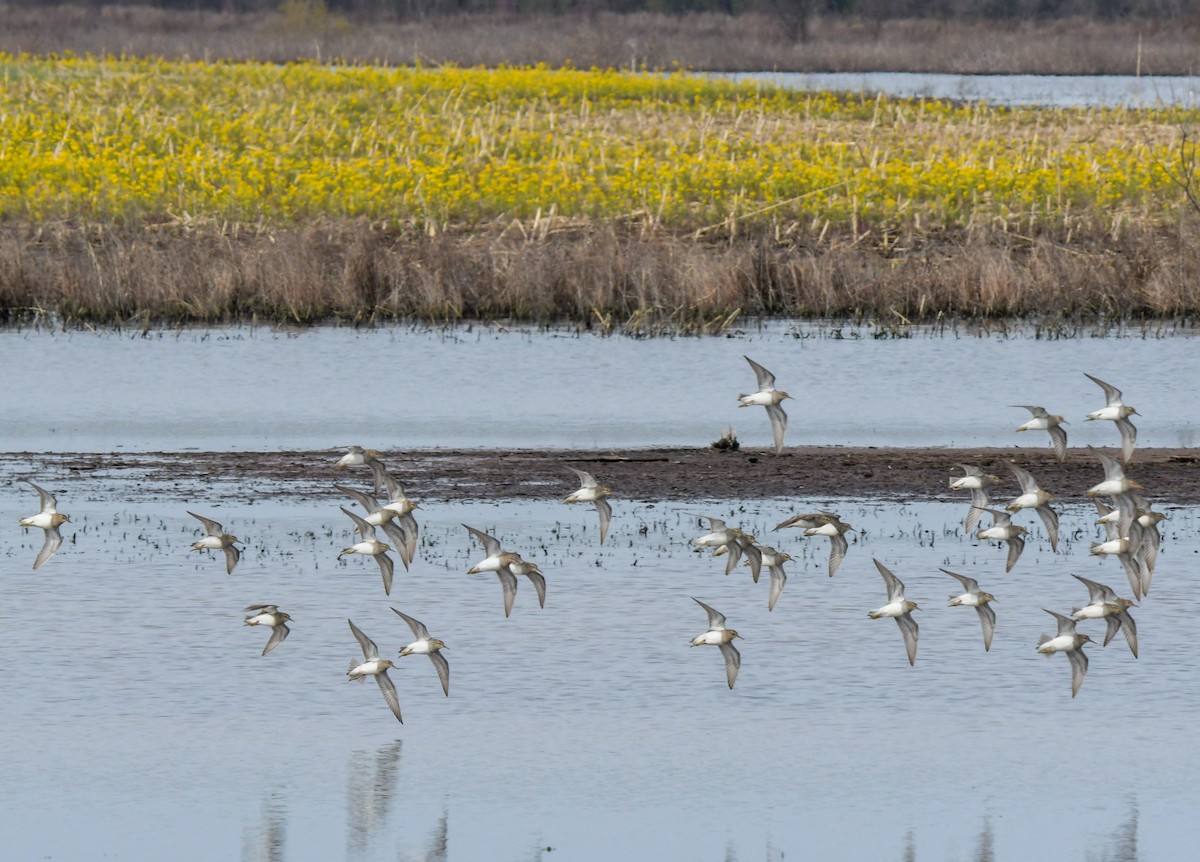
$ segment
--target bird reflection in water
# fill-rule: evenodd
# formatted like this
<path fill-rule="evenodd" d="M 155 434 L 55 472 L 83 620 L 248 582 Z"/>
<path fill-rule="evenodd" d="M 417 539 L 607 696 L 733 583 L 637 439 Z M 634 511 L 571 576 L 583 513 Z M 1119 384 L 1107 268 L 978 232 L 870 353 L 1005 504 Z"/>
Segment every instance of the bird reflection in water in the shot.
<path fill-rule="evenodd" d="M 444 810 L 442 815 L 431 834 L 427 848 L 421 856 L 404 855 L 400 857 L 404 862 L 446 862 L 448 845 L 448 813 Z"/>
<path fill-rule="evenodd" d="M 352 752 L 348 766 L 347 813 L 348 834 L 347 841 L 348 855 L 360 855 L 365 852 L 371 836 L 387 820 L 396 790 L 402 740 L 397 740 L 380 748 L 372 755 L 363 751 Z"/>
<path fill-rule="evenodd" d="M 261 823 L 257 831 L 248 829 L 243 842 L 242 862 L 281 862 L 285 857 L 287 811 L 284 801 L 277 793 L 270 793 L 263 798 Z"/>
<path fill-rule="evenodd" d="M 1126 822 L 1109 835 L 1108 844 L 1098 855 L 1089 853 L 1087 857 L 1088 862 L 1133 862 L 1138 862 L 1139 857 L 1138 848 L 1138 826 L 1139 814 L 1136 799 L 1130 799 L 1130 815 Z"/>
<path fill-rule="evenodd" d="M 985 816 L 980 834 L 977 852 L 975 858 L 976 862 L 995 862 L 994 845 L 993 833 L 990 818 Z"/>

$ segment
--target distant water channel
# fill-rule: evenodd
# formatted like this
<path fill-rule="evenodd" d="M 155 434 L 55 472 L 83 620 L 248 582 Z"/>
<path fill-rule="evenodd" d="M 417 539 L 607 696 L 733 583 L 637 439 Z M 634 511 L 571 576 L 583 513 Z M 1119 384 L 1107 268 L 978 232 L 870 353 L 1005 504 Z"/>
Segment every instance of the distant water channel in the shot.
<path fill-rule="evenodd" d="M 762 81 L 789 88 L 817 92 L 845 92 L 908 98 L 927 98 L 958 101 L 981 101 L 996 105 L 1066 108 L 1105 107 L 1147 108 L 1176 105 L 1195 107 L 1200 90 L 1200 79 L 1192 76 L 1072 75 L 1005 75 L 878 72 L 848 73 L 794 73 L 758 72 L 721 74 L 714 76 L 736 80 Z"/>
<path fill-rule="evenodd" d="M 1193 335 L 1122 335 L 1049 340 L 1020 336 L 933 335 L 918 329 L 911 338 L 876 338 L 871 328 L 770 325 L 727 337 L 633 339 L 558 331 L 512 330 L 485 326 L 444 330 L 316 328 L 289 333 L 264 329 L 190 330 L 150 335 L 0 331 L 0 361 L 10 374 L 0 392 L 0 440 L 5 451 L 139 451 L 311 449 L 358 443 L 393 450 L 436 448 L 610 448 L 708 445 L 731 425 L 745 446 L 768 447 L 771 432 L 763 409 L 739 409 L 736 397 L 756 384 L 745 354 L 777 374 L 777 385 L 790 393 L 787 443 L 798 445 L 895 446 L 1046 446 L 1045 435 L 1014 433 L 1029 414 L 1010 405 L 1039 405 L 1068 418 L 1071 445 L 1112 445 L 1117 437 L 1111 424 L 1085 422 L 1085 414 L 1103 405 L 1103 392 L 1083 375 L 1088 372 L 1118 386 L 1144 417 L 1138 420 L 1140 446 L 1192 446 L 1198 441 L 1200 398 L 1182 397 L 1200 377 L 1200 342 Z M 51 376 L 22 372 L 50 362 Z"/>

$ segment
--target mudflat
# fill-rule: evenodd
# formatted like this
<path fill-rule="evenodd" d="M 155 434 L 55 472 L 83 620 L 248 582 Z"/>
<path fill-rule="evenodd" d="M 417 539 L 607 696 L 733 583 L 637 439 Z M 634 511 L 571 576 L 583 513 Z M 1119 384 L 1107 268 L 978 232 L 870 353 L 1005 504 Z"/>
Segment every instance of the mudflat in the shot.
<path fill-rule="evenodd" d="M 1018 494 L 1017 482 L 1004 465 L 1009 460 L 1031 471 L 1042 486 L 1063 502 L 1086 502 L 1086 491 L 1105 477 L 1099 460 L 1088 449 L 1072 449 L 1062 464 L 1050 452 L 1027 448 L 895 448 L 818 446 L 787 448 L 778 456 L 765 449 L 658 448 L 619 450 L 446 450 L 382 451 L 382 460 L 414 499 L 421 501 L 564 497 L 579 485 L 567 465 L 590 472 L 612 491 L 613 498 L 652 501 L 670 500 L 867 497 L 897 500 L 968 498 L 967 492 L 949 490 L 950 479 L 963 475 L 956 463 L 976 465 L 1001 478 L 991 496 L 1001 503 Z M 339 496 L 332 483 L 369 488 L 372 476 L 367 469 L 334 470 L 339 451 L 285 451 L 266 452 L 0 453 L 0 469 L 12 478 L 28 476 L 51 489 L 68 484 L 75 490 L 91 481 L 99 488 L 119 486 L 123 498 L 132 501 L 160 495 L 201 499 L 250 500 L 278 495 L 312 498 Z M 1126 474 L 1143 484 L 1146 496 L 1162 505 L 1200 503 L 1200 448 L 1158 448 L 1137 450 Z"/>

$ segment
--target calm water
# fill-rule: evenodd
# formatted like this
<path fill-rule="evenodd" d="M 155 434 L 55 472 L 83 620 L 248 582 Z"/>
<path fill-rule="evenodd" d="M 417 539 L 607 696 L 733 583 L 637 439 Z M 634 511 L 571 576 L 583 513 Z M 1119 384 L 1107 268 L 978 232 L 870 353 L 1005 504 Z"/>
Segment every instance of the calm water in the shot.
<path fill-rule="evenodd" d="M 33 493 L 14 483 L 0 496 L 3 651 L 0 716 L 6 739 L 0 822 L 6 858 L 72 859 L 189 859 L 698 860 L 702 859 L 1161 860 L 1188 858 L 1199 840 L 1196 775 L 1200 728 L 1191 574 L 1200 544 L 1195 511 L 1171 508 L 1153 593 L 1137 610 L 1142 658 L 1134 660 L 1122 639 L 1091 649 L 1091 672 L 1074 701 L 1066 658 L 1041 659 L 1033 647 L 1054 622 L 1040 608 L 1066 611 L 1087 599 L 1072 572 L 1127 590 L 1119 565 L 1086 555 L 1095 530 L 1089 508 L 1065 507 L 1061 552 L 1050 554 L 1039 526 L 1014 572 L 1004 574 L 1004 549 L 961 536 L 966 503 L 807 499 L 666 504 L 618 500 L 609 543 L 597 548 L 594 510 L 549 502 L 428 503 L 418 560 L 385 598 L 374 561 L 336 556 L 352 539 L 335 497 L 313 500 L 279 488 L 248 487 L 241 502 L 217 506 L 167 485 L 64 474 L 39 477 L 72 516 L 61 552 L 36 573 L 29 570 L 42 538 L 14 526 L 34 509 Z M 738 411 L 735 397 L 754 383 L 742 353 L 762 361 L 793 394 L 789 443 L 882 445 L 1046 445 L 1011 431 L 1026 415 L 1005 405 L 1034 402 L 1073 417 L 1072 444 L 1116 442 L 1113 429 L 1081 421 L 1101 400 L 1085 369 L 1117 384 L 1140 410 L 1143 445 L 1190 445 L 1200 403 L 1179 393 L 1196 379 L 1200 357 L 1193 338 L 917 338 L 891 341 L 774 326 L 738 337 L 647 341 L 527 332 L 318 329 L 295 335 L 241 329 L 156 336 L 0 332 L 0 360 L 12 371 L 52 359 L 60 371 L 51 387 L 12 372 L 0 396 L 2 450 L 158 451 L 305 448 L 361 442 L 384 448 L 705 445 L 733 422 L 747 445 L 769 444 L 763 411 Z M 451 697 L 444 697 L 428 659 L 408 656 L 393 672 L 407 723 L 396 724 L 373 683 L 347 684 L 344 668 L 359 653 L 345 621 L 351 617 L 390 657 L 412 638 L 390 605 L 418 617 L 450 645 Z M 689 549 L 698 513 L 724 516 L 797 557 L 776 611 L 767 613 L 767 586 Z M 496 578 L 464 574 L 482 555 L 460 524 L 486 529 L 542 566 L 550 583 L 545 610 L 523 580 L 511 619 L 504 619 Z M 860 529 L 836 578 L 825 573 L 828 543 L 769 528 L 796 510 L 833 506 Z M 922 607 L 920 656 L 910 669 L 895 623 L 865 617 L 886 598 L 871 556 L 890 564 Z M 730 692 L 717 650 L 687 646 L 706 624 L 691 595 L 715 605 L 744 636 L 742 674 Z M 974 611 L 944 606 L 955 585 L 939 565 L 973 576 L 1000 598 L 993 651 L 984 654 Z M 187 509 L 211 515 L 249 542 L 240 568 L 226 577 L 222 561 L 187 551 L 199 532 Z M 264 659 L 267 631 L 241 626 L 243 605 L 273 601 L 294 616 L 291 638 Z"/>
<path fill-rule="evenodd" d="M 766 447 L 772 442 L 764 410 L 737 408 L 737 394 L 752 390 L 755 376 L 741 356 L 748 354 L 776 374 L 778 385 L 789 392 L 789 445 L 964 446 L 1047 446 L 1046 435 L 1013 433 L 1029 416 L 1012 404 L 1037 404 L 1068 418 L 1071 445 L 1113 445 L 1118 438 L 1111 423 L 1086 423 L 1082 417 L 1103 404 L 1102 391 L 1083 376 L 1085 371 L 1117 385 L 1146 418 L 1138 421 L 1141 446 L 1191 446 L 1198 441 L 1200 398 L 1182 397 L 1200 377 L 1200 345 L 1193 336 L 1072 338 L 937 336 L 876 340 L 869 329 L 842 328 L 840 340 L 821 330 L 773 325 L 732 338 L 641 339 L 486 329 L 448 331 L 316 329 L 288 335 L 267 330 L 191 331 L 143 337 L 113 334 L 0 331 L 0 365 L 13 370 L 0 392 L 0 450 L 22 451 L 272 450 L 362 444 L 384 449 L 566 447 L 706 446 L 732 424 L 744 445 Z M 49 360 L 59 369 L 52 385 L 20 370 Z"/>
<path fill-rule="evenodd" d="M 273 500 L 212 510 L 157 489 L 96 488 L 66 477 L 54 484 L 75 520 L 63 550 L 36 574 L 28 569 L 41 538 L 11 530 L 4 548 L 5 598 L 0 603 L 5 779 L 0 785 L 0 829 L 8 858 L 96 859 L 215 859 L 681 859 L 1162 860 L 1189 858 L 1199 837 L 1195 753 L 1200 743 L 1191 571 L 1200 536 L 1193 512 L 1174 509 L 1152 594 L 1138 610 L 1142 658 L 1134 660 L 1120 636 L 1106 649 L 1091 647 L 1091 669 L 1078 698 L 1071 700 L 1068 662 L 1036 656 L 1033 645 L 1053 621 L 1039 608 L 1068 609 L 1086 598 L 1072 571 L 1126 589 L 1119 565 L 1086 556 L 1092 514 L 1078 507 L 1063 511 L 1063 546 L 1055 556 L 1038 534 L 1013 572 L 1003 573 L 1004 550 L 961 536 L 962 505 L 810 500 L 652 505 L 618 501 L 609 543 L 595 546 L 594 512 L 550 502 L 437 504 L 423 514 L 424 540 L 411 573 L 399 573 L 389 602 L 372 560 L 335 558 L 351 537 L 334 501 Z M 344 620 L 351 618 L 391 656 L 411 638 L 390 604 L 423 620 L 450 645 L 451 696 L 445 698 L 425 657 L 406 657 L 393 672 L 407 723 L 394 722 L 373 683 L 347 684 L 343 671 L 358 649 Z M 767 585 L 687 547 L 701 531 L 691 513 L 721 514 L 794 554 L 789 581 L 775 612 L 767 613 Z M 540 563 L 550 582 L 545 610 L 523 580 L 511 618 L 504 619 L 496 578 L 464 574 L 483 554 L 467 540 L 462 521 L 485 529 Z M 835 579 L 825 574 L 827 542 L 768 530 L 788 513 L 830 503 L 861 530 Z M 885 599 L 871 556 L 887 561 L 922 605 L 920 653 L 910 669 L 895 623 L 865 617 Z M 730 692 L 717 650 L 687 646 L 706 621 L 689 596 L 703 597 L 744 635 L 742 674 Z M 197 533 L 184 508 L 207 510 L 250 542 L 239 569 L 226 577 L 221 560 L 187 552 Z M 944 605 L 955 584 L 937 566 L 970 574 L 998 596 L 998 626 L 991 653 L 984 653 L 975 612 Z M 242 605 L 274 601 L 294 616 L 291 637 L 269 656 L 258 656 L 268 631 L 241 626 Z M 5 494 L 2 518 L 10 525 L 29 508 L 28 494 Z"/>
<path fill-rule="evenodd" d="M 763 73 L 722 74 L 730 79 L 762 81 L 790 88 L 818 92 L 830 91 L 874 94 L 881 93 L 890 96 L 988 102 L 992 104 L 1040 106 L 1062 108 L 1085 107 L 1114 107 L 1147 108 L 1171 105 L 1196 106 L 1198 79 L 1191 76 L 1068 75 L 971 75 L 882 72 L 860 73 Z"/>

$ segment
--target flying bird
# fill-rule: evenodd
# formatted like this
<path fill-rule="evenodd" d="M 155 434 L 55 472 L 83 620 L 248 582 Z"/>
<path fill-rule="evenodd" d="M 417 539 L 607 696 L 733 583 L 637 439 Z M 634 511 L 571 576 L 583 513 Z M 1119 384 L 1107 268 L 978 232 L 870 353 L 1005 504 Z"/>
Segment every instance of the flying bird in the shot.
<path fill-rule="evenodd" d="M 976 608 L 982 627 L 985 651 L 990 651 L 995 625 L 995 613 L 988 603 L 996 600 L 992 594 L 982 591 L 975 579 L 941 568 L 940 570 L 959 581 L 966 592 L 956 596 L 949 596 L 949 606 L 967 606 Z"/>
<path fill-rule="evenodd" d="M 691 640 L 691 646 L 714 645 L 718 646 L 724 659 L 728 687 L 732 690 L 740 667 L 740 653 L 731 641 L 740 636 L 736 631 L 725 626 L 726 617 L 705 603 L 693 597 L 694 601 L 707 611 L 709 630 Z"/>
<path fill-rule="evenodd" d="M 910 666 L 915 664 L 918 642 L 919 626 L 911 616 L 911 610 L 921 609 L 916 603 L 905 598 L 904 591 L 904 584 L 882 563 L 875 559 L 873 561 L 884 580 L 889 601 L 885 605 L 868 613 L 868 618 L 875 619 L 889 617 L 894 618 L 903 636 Z"/>
<path fill-rule="evenodd" d="M 987 473 L 982 469 L 972 465 L 959 463 L 955 465 L 964 471 L 964 476 L 950 479 L 950 490 L 969 490 L 971 494 L 971 504 L 964 521 L 964 531 L 969 534 L 975 531 L 984 510 L 991 505 L 987 489 L 999 483 L 999 477 Z"/>
<path fill-rule="evenodd" d="M 773 611 L 787 581 L 787 577 L 782 564 L 793 559 L 789 554 L 779 551 L 772 547 L 759 545 L 758 549 L 762 565 L 767 566 L 770 577 L 770 586 L 768 606 L 768 611 Z M 749 559 L 745 565 L 752 565 Z"/>
<path fill-rule="evenodd" d="M 1070 662 L 1072 670 L 1072 697 L 1074 698 L 1081 686 L 1088 667 L 1088 659 L 1082 648 L 1084 644 L 1091 642 L 1090 636 L 1077 634 L 1075 620 L 1047 609 L 1043 609 L 1057 620 L 1057 632 L 1055 638 L 1043 634 L 1038 641 L 1037 651 L 1049 658 L 1056 652 L 1065 652 Z"/>
<path fill-rule="evenodd" d="M 1128 524 L 1130 531 L 1127 535 L 1121 535 L 1120 524 L 1101 518 L 1100 520 L 1106 532 L 1106 541 L 1090 543 L 1090 554 L 1096 556 L 1115 556 L 1121 564 L 1129 581 L 1135 600 L 1140 600 L 1148 591 L 1152 574 L 1145 563 L 1145 556 L 1135 553 L 1142 540 L 1143 529 L 1136 518 Z M 1101 510 L 1097 500 L 1097 511 Z"/>
<path fill-rule="evenodd" d="M 426 626 L 418 620 L 394 608 L 391 609 L 408 624 L 416 640 L 402 649 L 399 654 L 402 657 L 413 654 L 423 654 L 428 655 L 437 672 L 445 694 L 448 696 L 449 680 L 449 668 L 447 659 L 439 652 L 446 648 L 446 644 L 439 639 L 431 637 Z"/>
<path fill-rule="evenodd" d="M 1125 494 L 1134 489 L 1143 489 L 1142 485 L 1135 480 L 1127 478 L 1123 464 L 1108 454 L 1089 445 L 1089 448 L 1101 462 L 1105 475 L 1105 480 L 1091 487 L 1086 493 L 1090 497 L 1105 496 L 1114 497 Z"/>
<path fill-rule="evenodd" d="M 779 406 L 782 400 L 792 398 L 788 393 L 775 388 L 775 376 L 760 365 L 745 355 L 744 357 L 754 371 L 756 376 L 758 391 L 750 394 L 740 394 L 739 399 L 739 407 L 752 406 L 764 406 L 771 423 L 776 455 L 781 454 L 787 422 L 786 412 Z"/>
<path fill-rule="evenodd" d="M 386 470 L 379 451 L 374 449 L 367 449 L 357 445 L 342 447 L 347 451 L 336 463 L 334 468 L 340 471 L 348 467 L 367 465 L 372 470 L 375 494 L 379 494 L 383 483 Z"/>
<path fill-rule="evenodd" d="M 60 525 L 70 520 L 68 515 L 58 512 L 56 499 L 54 495 L 27 479 L 23 480 L 39 493 L 40 511 L 36 514 L 19 520 L 20 527 L 42 528 L 44 532 L 44 542 L 36 557 L 32 568 L 36 570 L 58 551 L 63 541 L 59 529 Z"/>
<path fill-rule="evenodd" d="M 609 528 L 612 514 L 611 506 L 605 498 L 609 496 L 611 489 L 605 486 L 600 486 L 590 473 L 568 466 L 569 469 L 577 475 L 581 483 L 581 487 L 569 495 L 563 502 L 568 504 L 592 502 L 599 514 L 600 544 L 603 543 Z"/>
<path fill-rule="evenodd" d="M 360 554 L 374 557 L 380 569 L 386 596 L 390 594 L 394 573 L 394 563 L 387 553 L 391 546 L 377 539 L 374 527 L 355 513 L 341 506 L 341 511 L 352 519 L 360 536 L 360 541 L 349 547 L 342 550 L 338 556 L 339 560 L 343 555 Z"/>
<path fill-rule="evenodd" d="M 1136 624 L 1127 609 L 1136 604 L 1131 600 L 1118 597 L 1112 589 L 1107 586 L 1077 575 L 1072 575 L 1089 589 L 1089 602 L 1085 607 L 1073 609 L 1071 617 L 1077 621 L 1087 619 L 1105 619 L 1108 628 L 1102 645 L 1106 647 L 1111 641 L 1118 630 L 1122 630 L 1134 657 L 1138 657 L 1138 648 Z"/>
<path fill-rule="evenodd" d="M 290 632 L 289 627 L 285 624 L 292 619 L 289 615 L 279 610 L 275 604 L 255 604 L 246 607 L 245 610 L 253 612 L 244 619 L 244 625 L 251 626 L 267 626 L 271 628 L 272 632 L 261 654 L 265 656 L 271 652 L 286 639 Z"/>
<path fill-rule="evenodd" d="M 1028 531 L 1022 526 L 1012 524 L 1011 516 L 1004 512 L 993 509 L 984 509 L 980 511 L 993 515 L 993 526 L 979 531 L 976 536 L 981 539 L 1007 542 L 1008 546 L 1007 558 L 1005 572 L 1011 571 L 1019 558 L 1025 546 L 1023 535 Z"/>
<path fill-rule="evenodd" d="M 1128 464 L 1131 459 L 1136 442 L 1137 430 L 1128 417 L 1132 415 L 1139 415 L 1136 409 L 1123 403 L 1121 390 L 1085 372 L 1085 376 L 1102 388 L 1106 399 L 1106 406 L 1090 413 L 1086 416 L 1086 420 L 1108 420 L 1114 422 L 1121 436 L 1123 461 Z"/>
<path fill-rule="evenodd" d="M 363 520 L 370 525 L 382 529 L 399 555 L 406 570 L 409 568 L 411 561 L 408 535 L 396 521 L 397 514 L 394 509 L 382 506 L 372 495 L 335 483 L 333 487 L 355 500 L 367 513 Z"/>
<path fill-rule="evenodd" d="M 349 625 L 363 652 L 365 661 L 351 660 L 347 675 L 350 681 L 360 681 L 369 675 L 374 677 L 390 710 L 399 722 L 403 723 L 397 692 L 386 671 L 394 665 L 392 661 L 380 657 L 376 644 L 361 631 L 352 621 L 348 620 Z"/>
<path fill-rule="evenodd" d="M 231 574 L 240 559 L 241 552 L 235 544 L 242 541 L 238 537 L 225 533 L 221 524 L 213 520 L 188 511 L 189 515 L 201 522 L 207 534 L 204 538 L 198 541 L 191 546 L 192 551 L 211 550 L 223 550 L 226 560 L 227 574 Z"/>
<path fill-rule="evenodd" d="M 533 584 L 538 595 L 540 606 L 544 607 L 545 591 L 545 580 L 536 564 L 523 560 L 519 554 L 503 550 L 499 541 L 492 536 L 467 525 L 463 525 L 483 546 L 486 557 L 467 571 L 469 575 L 487 572 L 495 572 L 502 587 L 505 615 L 509 617 L 516 594 L 518 574 L 528 577 Z"/>
<path fill-rule="evenodd" d="M 404 550 L 400 552 L 403 558 L 407 560 L 406 567 L 415 559 L 419 529 L 413 513 L 421 505 L 408 498 L 401 482 L 384 469 L 383 480 L 388 493 L 388 502 L 383 504 L 381 508 L 395 513 L 395 522 L 404 536 Z"/>
<path fill-rule="evenodd" d="M 729 576 L 744 553 L 747 558 L 752 571 L 753 580 L 757 583 L 760 575 L 762 560 L 755 538 L 734 527 L 728 527 L 723 520 L 709 516 L 698 516 L 709 522 L 709 532 L 694 539 L 693 543 L 701 548 L 714 547 L 714 557 L 728 553 L 725 573 Z"/>
<path fill-rule="evenodd" d="M 1050 414 L 1042 406 L 1022 405 L 1010 405 L 1028 410 L 1032 415 L 1031 419 L 1016 429 L 1017 432 L 1043 430 L 1048 432 L 1058 461 L 1063 462 L 1066 456 L 1067 442 L 1067 433 L 1060 425 L 1067 423 L 1063 416 Z"/>
<path fill-rule="evenodd" d="M 1056 551 L 1059 533 L 1059 520 L 1056 512 L 1048 503 L 1055 499 L 1053 495 L 1041 489 L 1034 477 L 1026 470 L 1010 462 L 1004 462 L 1017 479 L 1020 485 L 1022 493 L 1007 504 L 1006 509 L 1012 513 L 1027 508 L 1034 509 L 1043 521 L 1052 547 L 1052 551 Z"/>

